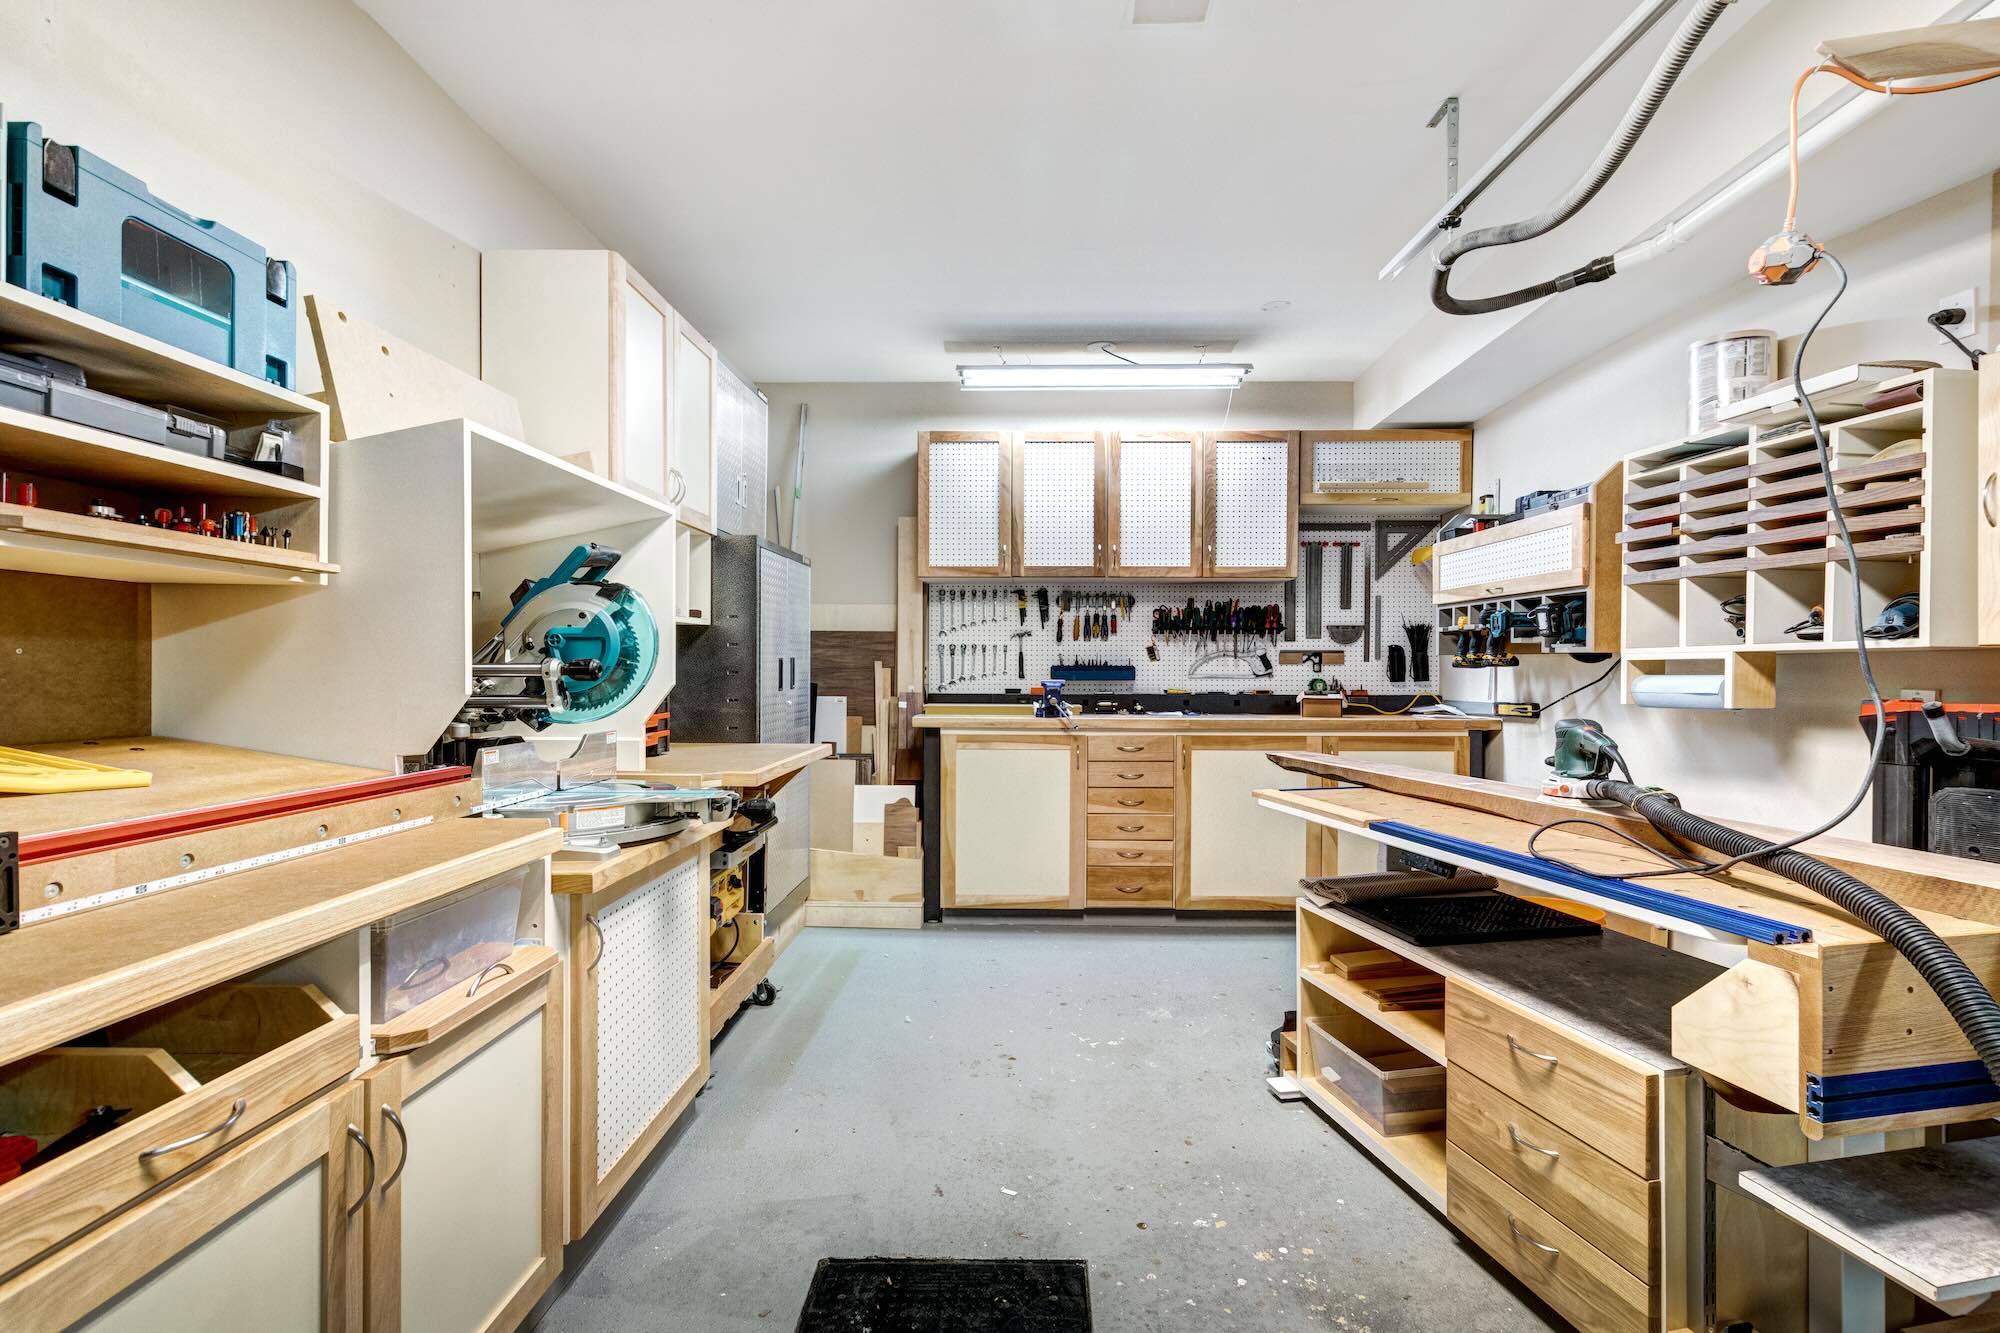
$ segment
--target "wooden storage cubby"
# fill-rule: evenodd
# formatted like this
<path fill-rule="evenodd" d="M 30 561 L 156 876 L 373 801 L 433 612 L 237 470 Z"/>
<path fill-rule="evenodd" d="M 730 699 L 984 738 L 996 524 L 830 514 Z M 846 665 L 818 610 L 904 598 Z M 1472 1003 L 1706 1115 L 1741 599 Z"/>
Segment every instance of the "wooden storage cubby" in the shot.
<path fill-rule="evenodd" d="M 1628 692 L 1635 676 L 1665 673 L 1722 674 L 1725 707 L 1770 707 L 1775 699 L 1775 655 L 1852 650 L 1856 642 L 1849 600 L 1858 579 L 1867 624 L 1898 596 L 1917 595 L 1922 610 L 1919 633 L 1904 640 L 1870 640 L 1870 648 L 1972 647 L 1979 642 L 1976 586 L 1978 497 L 1977 375 L 1970 371 L 1940 369 L 1911 374 L 1873 386 L 1877 394 L 1919 386 L 1921 399 L 1868 412 L 1853 392 L 1814 395 L 1823 420 L 1840 502 L 1860 558 L 1850 571 L 1828 508 L 1809 426 L 1797 405 L 1630 456 L 1623 462 L 1623 638 Z M 1787 632 L 1822 607 L 1823 637 L 1815 642 Z M 1731 597 L 1741 597 L 1741 633 L 1725 613 Z"/>
<path fill-rule="evenodd" d="M 1551 645 L 1536 639 L 1510 637 L 1506 648 L 1512 653 L 1608 654 L 1618 649 L 1622 607 L 1617 591 L 1618 559 L 1617 532 L 1622 473 L 1616 466 L 1597 479 L 1586 502 L 1533 514 L 1520 520 L 1438 543 L 1431 558 L 1439 635 L 1452 634 L 1463 621 L 1474 622 L 1497 605 L 1515 612 L 1530 613 L 1543 603 L 1582 599 L 1585 628 L 1582 642 Z"/>

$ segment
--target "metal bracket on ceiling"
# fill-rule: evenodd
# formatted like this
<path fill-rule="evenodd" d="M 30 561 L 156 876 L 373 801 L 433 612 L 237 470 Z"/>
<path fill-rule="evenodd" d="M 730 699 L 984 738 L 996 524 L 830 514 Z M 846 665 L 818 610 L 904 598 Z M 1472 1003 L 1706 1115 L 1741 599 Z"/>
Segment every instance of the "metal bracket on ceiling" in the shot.
<path fill-rule="evenodd" d="M 1446 128 L 1446 159 L 1447 197 L 1448 201 L 1458 193 L 1459 175 L 1460 98 L 1452 94 L 1443 101 L 1428 122 L 1426 128 L 1434 130 L 1442 121 Z"/>

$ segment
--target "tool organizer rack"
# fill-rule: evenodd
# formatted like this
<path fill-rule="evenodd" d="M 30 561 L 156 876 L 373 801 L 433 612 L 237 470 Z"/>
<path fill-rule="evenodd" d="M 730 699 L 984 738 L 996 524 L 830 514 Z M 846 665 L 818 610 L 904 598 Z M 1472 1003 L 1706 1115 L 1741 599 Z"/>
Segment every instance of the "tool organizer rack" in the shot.
<path fill-rule="evenodd" d="M 1775 659 L 1781 654 L 1854 650 L 1849 604 L 1857 578 L 1869 623 L 1897 596 L 1920 598 L 1920 631 L 1910 639 L 1870 641 L 1870 648 L 1970 647 L 1978 645 L 1978 375 L 1970 370 L 1933 369 L 1875 383 L 1864 396 L 1850 388 L 1812 394 L 1823 423 L 1843 509 L 1857 546 L 1857 569 L 1849 569 L 1824 496 L 1813 440 L 1803 409 L 1795 400 L 1743 416 L 1703 434 L 1628 456 L 1623 463 L 1622 645 L 1627 703 L 1634 677 L 1647 674 L 1723 674 L 1725 708 L 1769 708 L 1775 704 Z M 1911 385 L 1921 388 L 1920 400 L 1873 411 L 1863 411 L 1865 400 Z M 1816 607 L 1823 608 L 1823 637 L 1816 642 L 1790 633 Z M 1727 614 L 1741 596 L 1741 634 Z"/>

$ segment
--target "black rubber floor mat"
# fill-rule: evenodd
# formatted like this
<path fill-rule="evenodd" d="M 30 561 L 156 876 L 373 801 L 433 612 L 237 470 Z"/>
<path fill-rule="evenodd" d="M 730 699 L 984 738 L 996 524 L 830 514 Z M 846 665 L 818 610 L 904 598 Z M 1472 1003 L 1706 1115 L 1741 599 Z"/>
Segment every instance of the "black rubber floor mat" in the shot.
<path fill-rule="evenodd" d="M 862 1258 L 821 1260 L 797 1326 L 798 1333 L 1088 1333 L 1091 1328 L 1086 1261 L 1077 1260 L 978 1260 Z"/>

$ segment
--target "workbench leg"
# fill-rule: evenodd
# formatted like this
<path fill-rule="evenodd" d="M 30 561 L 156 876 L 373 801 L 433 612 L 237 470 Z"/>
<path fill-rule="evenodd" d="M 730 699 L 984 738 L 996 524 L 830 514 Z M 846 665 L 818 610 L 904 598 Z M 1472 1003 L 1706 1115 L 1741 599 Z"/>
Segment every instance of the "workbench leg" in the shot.
<path fill-rule="evenodd" d="M 941 738 L 936 728 L 923 731 L 923 771 L 919 792 L 923 849 L 923 922 L 939 922 L 943 920 L 941 901 L 941 858 L 942 836 L 941 800 Z"/>
<path fill-rule="evenodd" d="M 1809 1302 L 1808 1333 L 1876 1333 L 1904 1326 L 1914 1317 L 1914 1298 L 1888 1282 L 1880 1273 L 1817 1237 L 1811 1237 L 1808 1250 Z M 1874 1133 L 1824 1139 L 1808 1143 L 1808 1160 L 1826 1160 L 1879 1153 L 1886 1149 L 1884 1134 Z"/>

